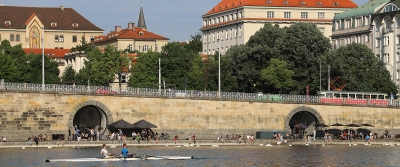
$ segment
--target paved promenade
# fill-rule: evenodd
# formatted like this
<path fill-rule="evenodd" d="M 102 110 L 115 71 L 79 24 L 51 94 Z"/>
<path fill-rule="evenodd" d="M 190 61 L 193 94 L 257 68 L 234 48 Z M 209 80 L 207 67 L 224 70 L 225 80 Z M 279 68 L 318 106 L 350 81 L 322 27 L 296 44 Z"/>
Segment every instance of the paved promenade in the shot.
<path fill-rule="evenodd" d="M 38 146 L 32 141 L 32 146 L 28 146 L 28 142 L 5 142 L 1 143 L 0 148 L 17 148 L 19 147 L 24 149 L 27 148 L 53 148 L 70 147 L 77 148 L 96 147 L 100 147 L 104 143 L 112 147 L 121 147 L 122 144 L 117 141 L 106 140 L 98 141 L 66 141 L 62 144 L 55 140 L 49 141 L 41 141 Z M 287 139 L 286 143 L 277 144 L 276 139 L 256 139 L 253 145 L 243 143 L 237 144 L 235 140 L 228 140 L 223 143 L 216 140 L 197 140 L 195 145 L 193 145 L 193 141 L 191 146 L 210 146 L 214 147 L 221 146 L 258 146 L 263 145 L 270 144 L 274 146 L 286 146 L 305 145 L 304 141 L 300 139 Z M 175 144 L 174 140 L 159 140 L 157 145 L 153 140 L 153 144 L 149 142 L 145 141 L 141 141 L 139 145 L 137 141 L 131 140 L 126 141 L 129 146 L 140 147 L 159 146 L 163 146 L 180 147 L 189 146 L 188 140 L 178 140 L 176 144 Z M 334 139 L 331 145 L 347 145 L 352 144 L 363 145 L 368 143 L 364 140 L 356 139 L 351 142 L 348 140 L 342 140 Z M 390 145 L 395 146 L 400 145 L 400 141 L 395 139 L 387 140 L 379 139 L 377 140 L 371 141 L 371 145 Z M 325 142 L 324 140 L 319 139 L 315 140 L 312 140 L 310 145 L 322 146 Z"/>

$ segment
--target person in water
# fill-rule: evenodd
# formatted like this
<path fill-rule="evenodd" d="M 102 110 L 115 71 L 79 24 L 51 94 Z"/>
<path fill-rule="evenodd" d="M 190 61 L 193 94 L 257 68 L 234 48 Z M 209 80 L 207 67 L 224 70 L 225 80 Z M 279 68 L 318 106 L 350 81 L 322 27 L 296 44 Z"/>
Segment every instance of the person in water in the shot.
<path fill-rule="evenodd" d="M 115 157 L 111 156 L 111 154 L 107 151 L 106 146 L 107 148 L 106 144 L 103 144 L 103 147 L 101 151 L 101 155 L 103 155 L 105 159 L 106 158 L 113 158 Z"/>
<path fill-rule="evenodd" d="M 129 157 L 127 156 L 131 155 L 128 150 L 127 147 L 126 143 L 125 144 L 124 142 L 123 147 L 121 151 L 122 155 L 123 153 L 123 157 Z"/>

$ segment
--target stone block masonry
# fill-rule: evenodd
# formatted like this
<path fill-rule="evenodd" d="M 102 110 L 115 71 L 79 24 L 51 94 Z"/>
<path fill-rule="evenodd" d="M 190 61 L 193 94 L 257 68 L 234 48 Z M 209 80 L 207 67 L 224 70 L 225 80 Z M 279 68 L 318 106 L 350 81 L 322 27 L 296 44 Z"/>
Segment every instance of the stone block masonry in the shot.
<path fill-rule="evenodd" d="M 1 90 L 0 95 L 0 136 L 6 136 L 8 141 L 25 141 L 29 135 L 47 134 L 50 138 L 52 134 L 67 134 L 68 127 L 72 127 L 73 119 L 78 110 L 86 106 L 95 106 L 104 112 L 107 118 L 107 124 L 123 119 L 131 123 L 144 119 L 156 125 L 155 131 L 159 133 L 166 132 L 170 134 L 170 139 L 177 133 L 182 140 L 188 135 L 194 133 L 200 139 L 214 139 L 221 134 L 225 135 L 238 134 L 253 134 L 257 131 L 269 131 L 273 130 L 289 132 L 289 122 L 292 116 L 298 112 L 303 111 L 309 112 L 315 116 L 319 122 L 330 125 L 335 123 L 348 124 L 353 123 L 357 124 L 368 123 L 376 126 L 371 129 L 379 134 L 383 133 L 383 129 L 387 128 L 392 134 L 398 133 L 400 116 L 400 110 L 392 107 L 340 106 L 336 105 L 314 104 L 281 103 L 249 101 L 212 100 L 202 99 L 135 97 L 120 95 L 101 95 L 87 94 L 43 93 Z"/>

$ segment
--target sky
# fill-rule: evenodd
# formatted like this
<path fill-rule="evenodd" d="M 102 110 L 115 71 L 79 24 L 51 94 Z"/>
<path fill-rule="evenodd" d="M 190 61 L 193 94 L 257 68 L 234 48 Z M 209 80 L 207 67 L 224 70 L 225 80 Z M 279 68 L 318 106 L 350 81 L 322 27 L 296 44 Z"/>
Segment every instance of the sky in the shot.
<path fill-rule="evenodd" d="M 127 28 L 127 23 L 130 21 L 137 23 L 141 4 L 143 8 L 147 27 L 147 30 L 168 38 L 172 41 L 185 41 L 190 39 L 190 35 L 194 35 L 199 32 L 202 25 L 202 20 L 201 16 L 210 10 L 222 0 L 145 0 L 141 2 L 141 0 L 56 0 L 0 0 L 0 4 L 4 4 L 6 6 L 26 6 L 30 5 L 32 7 L 56 7 L 63 6 L 66 8 L 72 8 L 101 29 L 103 29 L 105 34 L 115 29 L 115 26 L 122 26 L 122 28 Z M 370 0 L 355 0 L 353 1 L 359 5 L 361 5 L 368 2 Z"/>

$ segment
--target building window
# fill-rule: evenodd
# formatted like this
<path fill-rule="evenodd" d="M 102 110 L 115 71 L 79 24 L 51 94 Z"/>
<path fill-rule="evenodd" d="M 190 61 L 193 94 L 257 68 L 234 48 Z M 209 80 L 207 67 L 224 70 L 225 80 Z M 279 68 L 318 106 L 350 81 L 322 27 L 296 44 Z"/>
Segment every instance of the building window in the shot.
<path fill-rule="evenodd" d="M 126 77 L 127 76 L 123 75 L 121 77 L 121 83 L 126 83 Z"/>
<path fill-rule="evenodd" d="M 384 38 L 384 46 L 388 46 L 389 44 L 389 38 L 390 37 L 386 36 Z"/>
<path fill-rule="evenodd" d="M 274 12 L 270 11 L 268 11 L 267 14 L 267 18 L 274 18 Z"/>
<path fill-rule="evenodd" d="M 14 34 L 10 34 L 10 41 L 14 41 Z"/>
<path fill-rule="evenodd" d="M 239 38 L 242 37 L 242 27 L 239 27 Z"/>
<path fill-rule="evenodd" d="M 225 31 L 226 41 L 228 38 L 228 30 Z"/>
<path fill-rule="evenodd" d="M 379 47 L 380 45 L 380 39 L 378 38 L 376 38 L 376 47 Z"/>
<path fill-rule="evenodd" d="M 399 35 L 395 36 L 397 37 L 396 44 L 397 45 L 399 45 L 400 43 L 400 36 Z"/>
<path fill-rule="evenodd" d="M 142 48 L 144 49 L 141 51 L 146 52 L 148 51 L 148 46 L 146 45 L 145 44 Z"/>
<path fill-rule="evenodd" d="M 230 30 L 230 39 L 232 39 L 232 34 L 233 30 L 231 28 Z"/>
<path fill-rule="evenodd" d="M 133 45 L 131 44 L 128 45 L 128 50 L 131 51 L 133 51 Z"/>
<path fill-rule="evenodd" d="M 322 12 L 318 12 L 318 19 L 324 19 L 324 13 Z"/>
<path fill-rule="evenodd" d="M 75 36 L 72 36 L 72 42 L 77 42 L 77 36 L 73 35 Z"/>
<path fill-rule="evenodd" d="M 301 18 L 308 18 L 308 12 L 301 12 Z"/>
<path fill-rule="evenodd" d="M 64 36 L 62 35 L 60 35 L 59 40 L 60 42 L 64 42 Z"/>
<path fill-rule="evenodd" d="M 54 41 L 57 42 L 59 41 L 59 39 L 58 35 L 55 35 Z"/>
<path fill-rule="evenodd" d="M 90 42 L 94 42 L 95 41 L 95 37 L 94 36 L 90 36 Z"/>
<path fill-rule="evenodd" d="M 398 9 L 395 5 L 389 4 L 391 5 L 386 6 L 384 10 L 384 12 L 387 12 L 398 11 Z"/>
<path fill-rule="evenodd" d="M 237 38 L 237 28 L 235 28 L 234 34 L 234 38 Z"/>
<path fill-rule="evenodd" d="M 16 41 L 18 41 L 19 43 L 20 39 L 20 34 L 16 34 Z"/>
<path fill-rule="evenodd" d="M 291 12 L 284 12 L 284 18 L 291 18 Z"/>

